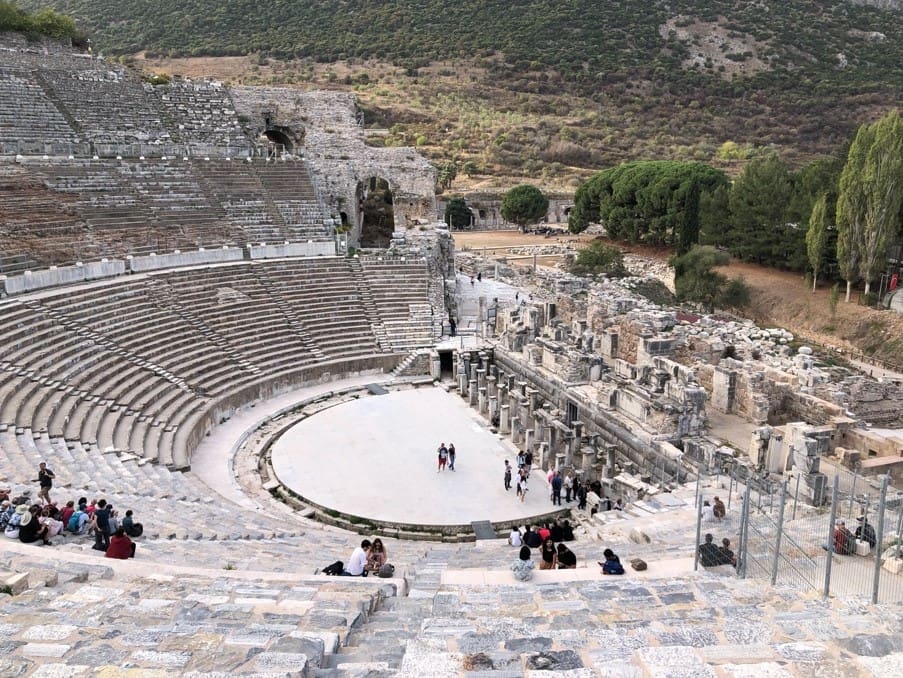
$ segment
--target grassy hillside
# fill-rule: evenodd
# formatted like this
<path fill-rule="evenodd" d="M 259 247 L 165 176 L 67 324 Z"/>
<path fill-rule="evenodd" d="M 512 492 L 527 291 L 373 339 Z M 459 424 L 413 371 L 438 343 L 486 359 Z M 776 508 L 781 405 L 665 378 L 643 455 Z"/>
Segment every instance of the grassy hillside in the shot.
<path fill-rule="evenodd" d="M 542 0 L 461 0 L 453 3 L 434 0 L 275 2 L 192 0 L 119 0 L 113 9 L 106 0 L 54 0 L 49 4 L 73 16 L 105 53 L 171 57 L 254 54 L 234 81 L 333 85 L 357 88 L 373 123 L 392 129 L 388 143 L 417 143 L 438 163 L 454 160 L 471 174 L 538 175 L 565 185 L 599 167 L 627 158 L 650 157 L 712 161 L 728 166 L 773 145 L 794 162 L 840 150 L 858 124 L 903 101 L 903 13 L 835 0 L 795 0 L 779 3 L 721 0 L 574 1 Z M 26 8 L 47 4 L 41 0 L 23 0 Z"/>

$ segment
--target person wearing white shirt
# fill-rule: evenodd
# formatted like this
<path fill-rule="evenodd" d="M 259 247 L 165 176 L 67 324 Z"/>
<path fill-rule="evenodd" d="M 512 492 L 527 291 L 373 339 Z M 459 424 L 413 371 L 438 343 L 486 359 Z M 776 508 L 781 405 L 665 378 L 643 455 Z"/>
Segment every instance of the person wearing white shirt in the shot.
<path fill-rule="evenodd" d="M 522 540 L 520 531 L 517 527 L 513 527 L 509 535 L 508 540 L 509 545 L 516 547 L 522 546 Z"/>
<path fill-rule="evenodd" d="M 342 575 L 349 576 L 365 576 L 365 570 L 368 558 L 368 553 L 371 543 L 368 539 L 364 539 L 359 547 L 355 548 L 345 569 Z"/>

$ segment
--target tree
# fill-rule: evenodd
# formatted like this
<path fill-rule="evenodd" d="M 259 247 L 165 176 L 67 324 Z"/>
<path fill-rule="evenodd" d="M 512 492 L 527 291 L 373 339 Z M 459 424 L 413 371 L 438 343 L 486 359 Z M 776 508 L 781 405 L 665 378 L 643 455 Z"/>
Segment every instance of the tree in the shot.
<path fill-rule="evenodd" d="M 724 173 L 701 163 L 666 161 L 638 161 L 624 164 L 599 172 L 579 187 L 575 195 L 575 204 L 569 216 L 569 230 L 580 233 L 593 221 L 603 224 L 611 237 L 629 241 L 653 244 L 677 245 L 678 249 L 685 251 L 698 241 L 700 199 L 702 194 L 728 185 L 728 179 Z"/>
<path fill-rule="evenodd" d="M 459 230 L 471 226 L 473 219 L 473 215 L 464 198 L 459 196 L 448 199 L 450 200 L 446 203 L 445 216 L 445 221 L 451 229 L 455 229 Z"/>
<path fill-rule="evenodd" d="M 710 246 L 696 246 L 683 255 L 673 257 L 671 262 L 675 270 L 675 286 L 678 300 L 699 302 L 711 311 L 717 306 L 739 307 L 749 303 L 749 291 L 742 279 L 730 279 L 712 269 L 728 264 L 730 260 L 729 255 Z"/>
<path fill-rule="evenodd" d="M 524 184 L 508 190 L 503 197 L 501 205 L 501 214 L 507 221 L 517 224 L 523 231 L 527 225 L 537 223 L 547 215 L 549 201 L 537 187 L 528 184 Z"/>
<path fill-rule="evenodd" d="M 445 163 L 439 168 L 438 177 L 438 185 L 441 192 L 450 188 L 457 175 L 457 167 L 455 162 L 451 161 Z"/>
<path fill-rule="evenodd" d="M 623 262 L 623 254 L 618 248 L 607 245 L 601 240 L 594 240 L 586 247 L 579 251 L 573 264 L 570 269 L 571 273 L 584 276 L 602 274 L 613 276 L 622 276 L 627 272 Z"/>
<path fill-rule="evenodd" d="M 729 197 L 730 226 L 725 236 L 725 244 L 733 255 L 743 260 L 773 266 L 789 267 L 788 255 L 804 251 L 805 231 L 788 223 L 786 208 L 793 193 L 792 178 L 785 164 L 775 154 L 766 157 L 752 160 L 734 184 Z"/>
<path fill-rule="evenodd" d="M 862 254 L 860 262 L 860 273 L 865 282 L 865 294 L 869 295 L 871 282 L 876 279 L 886 265 L 886 252 L 892 238 L 898 234 L 900 227 L 901 206 L 903 202 L 903 124 L 897 111 L 892 111 L 874 124 L 874 140 L 866 156 L 865 172 L 860 178 L 861 189 L 864 193 L 864 215 L 865 237 L 862 243 Z"/>
<path fill-rule="evenodd" d="M 828 231 L 827 208 L 827 194 L 822 194 L 812 208 L 806 235 L 807 256 L 812 273 L 812 288 L 814 293 L 817 285 L 817 279 L 826 248 Z"/>
<path fill-rule="evenodd" d="M 862 125 L 858 130 L 855 138 L 849 149 L 847 160 L 841 173 L 836 211 L 836 225 L 838 233 L 837 250 L 837 259 L 841 274 L 846 282 L 846 302 L 850 301 L 852 284 L 859 278 L 862 255 L 862 242 L 865 236 L 865 193 L 860 179 L 865 175 L 868 151 L 874 141 L 874 130 L 868 125 Z"/>

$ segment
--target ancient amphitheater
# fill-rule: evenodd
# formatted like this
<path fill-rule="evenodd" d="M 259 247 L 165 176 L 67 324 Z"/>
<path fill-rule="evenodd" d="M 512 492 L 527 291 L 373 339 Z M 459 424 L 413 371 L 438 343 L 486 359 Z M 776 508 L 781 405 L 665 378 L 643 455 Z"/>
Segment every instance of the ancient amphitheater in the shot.
<path fill-rule="evenodd" d="M 145 527 L 134 561 L 105 560 L 86 537 L 60 536 L 47 548 L 1 537 L 0 676 L 106 675 L 499 676 L 810 676 L 903 676 L 902 575 L 895 555 L 831 557 L 822 550 L 833 471 L 856 470 L 840 481 L 841 510 L 869 511 L 886 542 L 900 536 L 899 444 L 864 425 L 896 426 L 900 388 L 822 363 L 783 334 L 729 318 L 685 318 L 636 294 L 642 280 L 594 283 L 455 253 L 452 238 L 435 216 L 434 169 L 411 149 L 370 147 L 347 94 L 233 87 L 205 81 L 146 82 L 133 72 L 83 53 L 0 35 L 0 484 L 35 498 L 37 465 L 44 460 L 55 471 L 54 500 L 104 497 L 121 510 L 131 507 Z M 530 583 L 512 580 L 508 526 L 567 517 L 576 525 L 578 569 L 538 571 Z M 695 568 L 698 504 L 720 493 L 729 501 L 727 517 L 710 529 L 740 545 L 745 567 Z M 592 511 L 548 503 L 546 470 L 554 467 L 597 483 L 601 493 L 627 498 L 625 511 Z M 351 553 L 364 535 L 382 535 L 396 570 L 393 579 L 329 577 L 314 571 Z M 452 490 L 445 475 L 417 471 L 416 448 L 439 428 L 469 442 Z M 501 459 L 530 448 L 536 459 L 528 500 L 519 505 L 501 486 Z M 606 545 L 649 569 L 603 578 L 596 563 Z M 797 481 L 792 519 L 776 518 L 788 478 Z M 785 540 L 768 550 L 775 519 Z M 467 513 L 476 504 L 487 522 Z"/>

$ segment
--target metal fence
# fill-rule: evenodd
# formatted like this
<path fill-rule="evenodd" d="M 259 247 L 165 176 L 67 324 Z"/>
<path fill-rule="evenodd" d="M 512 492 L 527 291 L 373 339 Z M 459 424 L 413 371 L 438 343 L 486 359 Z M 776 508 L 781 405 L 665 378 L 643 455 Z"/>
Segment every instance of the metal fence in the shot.
<path fill-rule="evenodd" d="M 740 507 L 739 518 L 731 519 L 731 511 L 719 526 L 719 531 L 733 535 L 737 575 L 829 595 L 878 603 L 903 603 L 903 492 L 890 485 L 888 476 L 867 479 L 844 469 L 834 469 L 824 504 L 816 507 L 804 496 L 806 484 L 796 476 L 774 479 L 753 475 L 743 480 L 728 476 L 729 487 L 722 500 Z M 697 536 L 707 531 L 705 503 L 712 499 L 709 482 L 701 481 L 697 496 L 698 511 Z"/>

